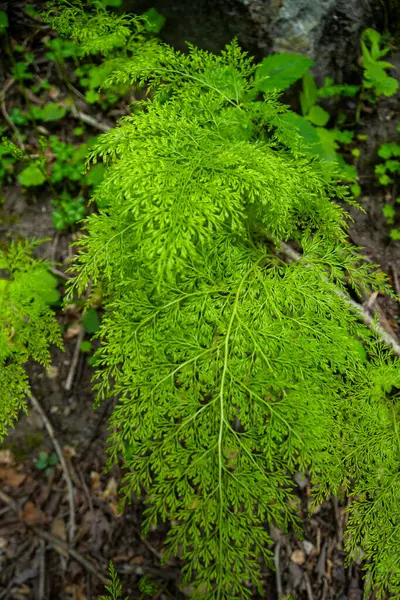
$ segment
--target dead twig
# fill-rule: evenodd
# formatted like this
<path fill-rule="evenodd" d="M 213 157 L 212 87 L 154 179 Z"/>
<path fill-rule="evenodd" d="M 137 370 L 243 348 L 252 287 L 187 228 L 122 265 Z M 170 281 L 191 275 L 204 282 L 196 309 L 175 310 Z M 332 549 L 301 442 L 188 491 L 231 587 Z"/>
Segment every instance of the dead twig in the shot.
<path fill-rule="evenodd" d="M 73 559 L 84 567 L 89 572 L 95 576 L 99 581 L 105 585 L 108 585 L 108 579 L 101 573 L 98 570 L 94 564 L 83 556 L 75 549 L 70 547 L 66 542 L 55 536 L 34 526 L 33 525 L 32 529 L 36 535 L 46 541 L 55 549 L 60 548 Z"/>
<path fill-rule="evenodd" d="M 113 127 L 103 122 L 99 121 L 87 114 L 79 111 L 72 105 L 70 109 L 72 116 L 93 127 L 103 132 L 109 131 Z"/>
<path fill-rule="evenodd" d="M 48 418 L 38 400 L 30 393 L 30 399 L 33 406 L 40 416 L 50 437 L 60 462 L 63 471 L 67 486 L 68 493 L 69 513 L 69 527 L 68 525 L 69 540 L 72 544 L 73 539 L 74 541 L 76 526 L 75 508 L 74 495 L 74 490 L 68 467 L 63 453 L 58 441 L 55 436 L 54 430 Z"/>
<path fill-rule="evenodd" d="M 390 264 L 391 269 L 393 274 L 393 280 L 395 289 L 398 296 L 400 297 L 400 286 L 399 277 L 397 271 L 393 265 L 394 264 Z"/>
<path fill-rule="evenodd" d="M 39 585 L 38 596 L 39 600 L 45 600 L 46 593 L 45 592 L 45 553 L 46 549 L 44 540 L 40 539 L 40 572 Z"/>
<path fill-rule="evenodd" d="M 304 573 L 304 578 L 306 586 L 308 600 L 314 600 L 313 598 L 313 594 L 310 580 L 308 575 L 305 571 Z"/>
<path fill-rule="evenodd" d="M 71 390 L 75 374 L 79 359 L 81 345 L 84 338 L 85 333 L 83 327 L 79 331 L 77 338 L 75 347 L 70 368 L 64 387 L 67 392 Z"/>
<path fill-rule="evenodd" d="M 281 574 L 280 565 L 280 543 L 278 539 L 275 546 L 274 557 L 275 570 L 276 584 L 278 599 L 279 600 L 284 597 L 283 596 L 283 590 Z"/>
<path fill-rule="evenodd" d="M 343 298 L 345 302 L 353 311 L 357 313 L 361 321 L 379 337 L 382 342 L 391 347 L 394 353 L 398 356 L 400 356 L 400 346 L 396 339 L 389 333 L 366 312 L 363 307 L 352 299 L 346 294 L 335 287 L 335 292 L 339 297 Z M 298 261 L 301 257 L 301 255 L 288 245 L 282 242 L 280 243 L 280 251 L 293 261 Z"/>
<path fill-rule="evenodd" d="M 0 101 L 1 109 L 2 113 L 5 120 L 14 132 L 18 141 L 18 143 L 19 147 L 23 150 L 25 150 L 25 146 L 23 142 L 19 131 L 17 127 L 13 121 L 11 119 L 7 111 L 5 99 L 5 94 L 4 90 Z"/>
<path fill-rule="evenodd" d="M 51 270 L 51 271 L 55 276 L 60 278 L 64 280 L 64 281 L 68 281 L 72 278 L 70 276 L 56 268 L 52 267 Z"/>

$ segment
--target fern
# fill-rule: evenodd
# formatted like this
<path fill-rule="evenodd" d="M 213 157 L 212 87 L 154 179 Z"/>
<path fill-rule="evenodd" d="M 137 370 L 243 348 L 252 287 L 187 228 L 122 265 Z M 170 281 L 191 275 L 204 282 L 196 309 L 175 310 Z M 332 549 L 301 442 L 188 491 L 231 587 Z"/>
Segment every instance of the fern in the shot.
<path fill-rule="evenodd" d="M 101 600 L 122 600 L 122 586 L 118 576 L 115 570 L 113 563 L 110 560 L 109 567 L 109 583 L 106 587 L 107 592 L 111 595 L 103 596 L 102 595 Z M 125 597 L 125 600 L 128 600 L 128 597 Z"/>
<path fill-rule="evenodd" d="M 360 264 L 360 256 L 346 241 L 346 213 L 334 200 L 349 198 L 337 172 L 311 156 L 274 92 L 258 97 L 254 64 L 233 41 L 219 57 L 190 46 L 186 56 L 154 40 L 131 52 L 115 57 L 108 84 L 146 85 L 149 99 L 135 106 L 132 115 L 121 120 L 115 129 L 100 137 L 89 158 L 104 161 L 107 175 L 94 194 L 101 211 L 88 217 L 75 268 L 77 273 L 70 292 L 81 292 L 91 282 L 102 285 L 106 308 L 99 334 L 102 343 L 96 355 L 96 386 L 99 400 L 115 395 L 119 400 L 111 419 L 111 463 L 122 458 L 127 470 L 122 494 L 127 501 L 134 495 L 146 497 L 145 532 L 161 521 L 172 521 L 165 558 L 177 553 L 183 560 L 183 583 L 192 582 L 194 599 L 250 598 L 255 588 L 262 592 L 260 560 L 272 565 L 267 523 L 300 529 L 299 512 L 291 473 L 309 470 L 313 479 L 316 502 L 343 488 L 359 496 L 351 511 L 348 546 L 351 557 L 360 543 L 366 549 L 372 585 L 379 584 L 383 594 L 399 585 L 400 573 L 393 547 L 400 524 L 396 484 L 398 464 L 396 389 L 400 387 L 399 363 L 359 321 L 344 298 L 336 293 L 337 285 L 345 292 L 347 280 L 356 291 L 366 287 L 386 291 L 385 276 Z M 280 240 L 295 240 L 304 253 L 299 261 L 288 265 L 279 258 Z"/>
<path fill-rule="evenodd" d="M 8 428 L 14 424 L 20 410 L 26 410 L 25 398 L 30 385 L 23 365 L 31 359 L 48 367 L 50 359 L 49 345 L 53 343 L 61 347 L 60 331 L 49 305 L 58 301 L 57 281 L 51 274 L 43 261 L 35 260 L 31 253 L 37 242 L 12 242 L 7 250 L 0 249 L 0 440 L 6 435 Z"/>

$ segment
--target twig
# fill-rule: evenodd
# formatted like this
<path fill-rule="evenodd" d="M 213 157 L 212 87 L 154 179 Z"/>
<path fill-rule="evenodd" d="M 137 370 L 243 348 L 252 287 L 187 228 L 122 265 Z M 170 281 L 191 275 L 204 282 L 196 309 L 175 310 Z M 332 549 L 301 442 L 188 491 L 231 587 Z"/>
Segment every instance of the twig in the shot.
<path fill-rule="evenodd" d="M 64 281 L 68 281 L 72 278 L 70 276 L 56 268 L 52 267 L 51 270 L 51 271 L 55 276 L 60 278 L 64 280 Z"/>
<path fill-rule="evenodd" d="M 283 596 L 283 591 L 281 575 L 280 564 L 280 544 L 279 539 L 276 543 L 275 547 L 274 556 L 274 560 L 276 575 L 276 583 L 278 600 L 280 600 Z"/>
<path fill-rule="evenodd" d="M 308 600 L 313 600 L 313 594 L 311 585 L 309 577 L 307 573 L 305 572 L 304 571 L 304 576 L 306 587 Z"/>
<path fill-rule="evenodd" d="M 81 564 L 84 568 L 92 574 L 101 582 L 105 585 L 109 584 L 108 583 L 108 579 L 101 573 L 97 569 L 92 563 L 83 556 L 76 550 L 72 548 L 65 542 L 59 538 L 53 535 L 34 526 L 33 525 L 32 529 L 38 537 L 46 541 L 54 548 L 60 548 L 70 555 L 69 556 L 77 562 Z"/>
<path fill-rule="evenodd" d="M 13 85 L 15 82 L 15 81 L 11 76 L 11 78 L 7 80 L 3 88 L 0 92 L 0 101 L 2 102 L 4 100 L 5 96 L 8 91 Z"/>
<path fill-rule="evenodd" d="M 70 368 L 64 387 L 66 391 L 70 391 L 72 387 L 73 382 L 80 354 L 80 349 L 85 333 L 82 326 L 78 334 Z"/>
<path fill-rule="evenodd" d="M 343 298 L 346 304 L 355 312 L 368 328 L 375 332 L 382 342 L 391 347 L 394 353 L 398 356 L 400 356 L 400 344 L 378 323 L 363 309 L 363 307 L 352 299 L 346 294 L 335 287 L 335 292 L 339 297 Z M 281 241 L 280 247 L 280 251 L 293 261 L 298 261 L 301 257 L 301 255 L 288 245 Z"/>
<path fill-rule="evenodd" d="M 392 270 L 394 286 L 398 296 L 400 296 L 400 288 L 399 277 L 397 271 L 393 265 L 394 264 L 390 264 Z"/>
<path fill-rule="evenodd" d="M 109 131 L 112 127 L 104 122 L 98 121 L 94 118 L 86 114 L 79 111 L 72 105 L 70 109 L 72 116 L 82 121 L 103 132 Z"/>
<path fill-rule="evenodd" d="M 25 150 L 25 147 L 18 129 L 17 127 L 11 119 L 7 111 L 6 105 L 5 102 L 5 97 L 4 94 L 1 100 L 1 110 L 5 120 L 8 124 L 13 130 L 15 134 L 18 139 L 18 144 L 22 150 Z"/>
<path fill-rule="evenodd" d="M 39 402 L 31 393 L 30 398 L 32 404 L 41 417 L 58 456 L 61 466 L 63 470 L 68 492 L 69 514 L 69 527 L 68 525 L 69 540 L 71 544 L 75 536 L 76 525 L 74 495 L 74 490 L 69 471 L 63 452 L 55 436 L 53 427 Z"/>
<path fill-rule="evenodd" d="M 19 513 L 19 508 L 15 501 L 9 496 L 4 492 L 0 489 L 0 499 L 3 503 L 12 508 L 15 512 Z"/>
<path fill-rule="evenodd" d="M 45 543 L 43 539 L 41 539 L 40 548 L 40 570 L 39 587 L 38 594 L 39 600 L 45 600 L 45 547 Z"/>

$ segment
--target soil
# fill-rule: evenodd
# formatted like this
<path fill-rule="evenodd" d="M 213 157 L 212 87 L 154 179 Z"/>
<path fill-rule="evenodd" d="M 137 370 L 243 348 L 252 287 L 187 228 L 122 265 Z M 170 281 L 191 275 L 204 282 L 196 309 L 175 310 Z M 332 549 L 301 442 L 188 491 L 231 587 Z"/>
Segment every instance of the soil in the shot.
<path fill-rule="evenodd" d="M 52 350 L 52 368 L 48 372 L 36 365 L 28 365 L 31 388 L 53 428 L 55 438 L 61 447 L 71 479 L 76 528 L 72 544 L 68 545 L 70 511 L 67 484 L 60 461 L 47 473 L 34 466 L 40 452 L 54 453 L 54 443 L 36 410 L 30 406 L 29 414 L 23 416 L 0 448 L 0 600 L 93 600 L 105 592 L 104 583 L 110 559 L 120 576 L 124 591 L 129 598 L 180 599 L 188 596 L 191 589 L 179 586 L 179 559 L 162 565 L 167 523 L 156 529 L 144 540 L 140 533 L 143 499 L 137 497 L 120 513 L 118 509 L 118 490 L 124 473 L 116 466 L 105 472 L 108 418 L 113 408 L 113 401 L 107 402 L 95 410 L 91 381 L 90 355 L 79 352 L 71 389 L 67 392 L 65 385 L 81 333 L 80 308 L 71 304 L 65 311 L 58 310 L 58 319 L 64 331 L 65 351 Z M 299 600 L 359 600 L 363 597 L 362 560 L 346 567 L 343 540 L 349 498 L 331 499 L 310 511 L 311 482 L 297 473 L 295 477 L 301 502 L 304 534 L 303 538 L 291 531 L 287 535 L 271 526 L 275 571 L 265 567 L 265 598 L 272 600 L 291 597 Z M 368 141 L 359 144 L 361 155 L 358 166 L 362 191 L 360 203 L 365 212 L 350 209 L 354 222 L 350 229 L 350 240 L 365 248 L 368 259 L 382 265 L 396 288 L 400 277 L 400 242 L 391 241 L 381 208 L 396 196 L 396 188 L 386 191 L 376 187 L 373 173 L 378 143 L 395 139 L 400 103 L 398 96 L 363 108 L 357 133 L 368 134 Z M 25 197 L 18 186 L 10 185 L 3 192 L 5 200 L 1 214 L 9 238 L 30 237 L 49 238 L 38 250 L 64 271 L 70 257 L 69 245 L 75 234 L 55 232 L 51 218 L 51 194 Z M 396 337 L 400 316 L 398 305 L 384 298 L 376 298 L 374 306 Z M 155 586 L 149 595 L 143 593 L 144 577 Z"/>

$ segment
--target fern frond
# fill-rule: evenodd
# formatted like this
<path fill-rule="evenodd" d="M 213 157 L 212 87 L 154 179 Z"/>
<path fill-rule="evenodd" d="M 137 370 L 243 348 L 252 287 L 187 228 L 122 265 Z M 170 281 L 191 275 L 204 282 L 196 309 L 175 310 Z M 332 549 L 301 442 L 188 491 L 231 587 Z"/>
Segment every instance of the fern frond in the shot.
<path fill-rule="evenodd" d="M 12 242 L 6 252 L 0 248 L 0 424 L 0 440 L 6 435 L 8 428 L 12 426 L 21 410 L 26 410 L 25 398 L 29 387 L 24 365 L 30 358 L 48 367 L 50 361 L 49 346 L 54 343 L 62 348 L 59 327 L 48 305 L 57 301 L 59 296 L 56 288 L 57 282 L 43 261 L 35 260 L 31 254 L 36 242 Z"/>
<path fill-rule="evenodd" d="M 377 338 L 359 322 L 335 286 L 345 291 L 347 278 L 357 291 L 366 287 L 387 290 L 383 275 L 360 265 L 359 254 L 346 240 L 346 213 L 334 200 L 348 198 L 334 170 L 307 154 L 274 93 L 259 99 L 254 86 L 254 65 L 234 41 L 219 57 L 191 47 L 186 56 L 156 41 L 142 48 L 132 45 L 127 56 L 115 58 L 108 82 L 149 85 L 149 97 L 113 130 L 100 137 L 89 159 L 105 161 L 106 176 L 95 192 L 103 210 L 88 217 L 75 267 L 77 274 L 70 289 L 80 291 L 91 281 L 101 283 L 105 296 L 105 314 L 99 334 L 102 343 L 96 354 L 96 387 L 99 399 L 112 396 L 119 398 L 111 420 L 111 461 L 123 459 L 127 469 L 123 493 L 127 501 L 133 494 L 146 497 L 145 531 L 162 521 L 172 521 L 166 556 L 179 553 L 184 562 L 184 581 L 194 585 L 193 599 L 250 598 L 255 587 L 261 590 L 260 560 L 271 564 L 270 540 L 264 524 L 272 521 L 282 528 L 300 526 L 291 477 L 292 472 L 310 470 L 317 500 L 342 489 L 364 491 L 365 499 L 374 505 L 371 520 L 356 520 L 364 509 L 363 501 L 354 509 L 351 534 L 372 553 L 378 546 L 378 521 L 395 492 L 380 505 L 384 484 L 395 470 L 397 451 L 393 434 L 396 420 L 389 409 L 392 400 L 383 379 L 397 385 L 399 362 L 386 353 Z M 400 571 L 380 544 L 380 561 L 370 568 L 375 582 L 395 589 Z M 303 258 L 289 266 L 278 259 L 279 241 L 294 239 L 303 249 Z M 380 464 L 372 463 L 360 430 L 365 410 L 371 447 L 383 452 Z M 385 561 L 392 561 L 390 581 L 384 581 L 377 571 Z M 382 463 L 386 474 L 375 489 L 373 475 Z M 384 452 L 383 439 L 391 447 Z"/>

